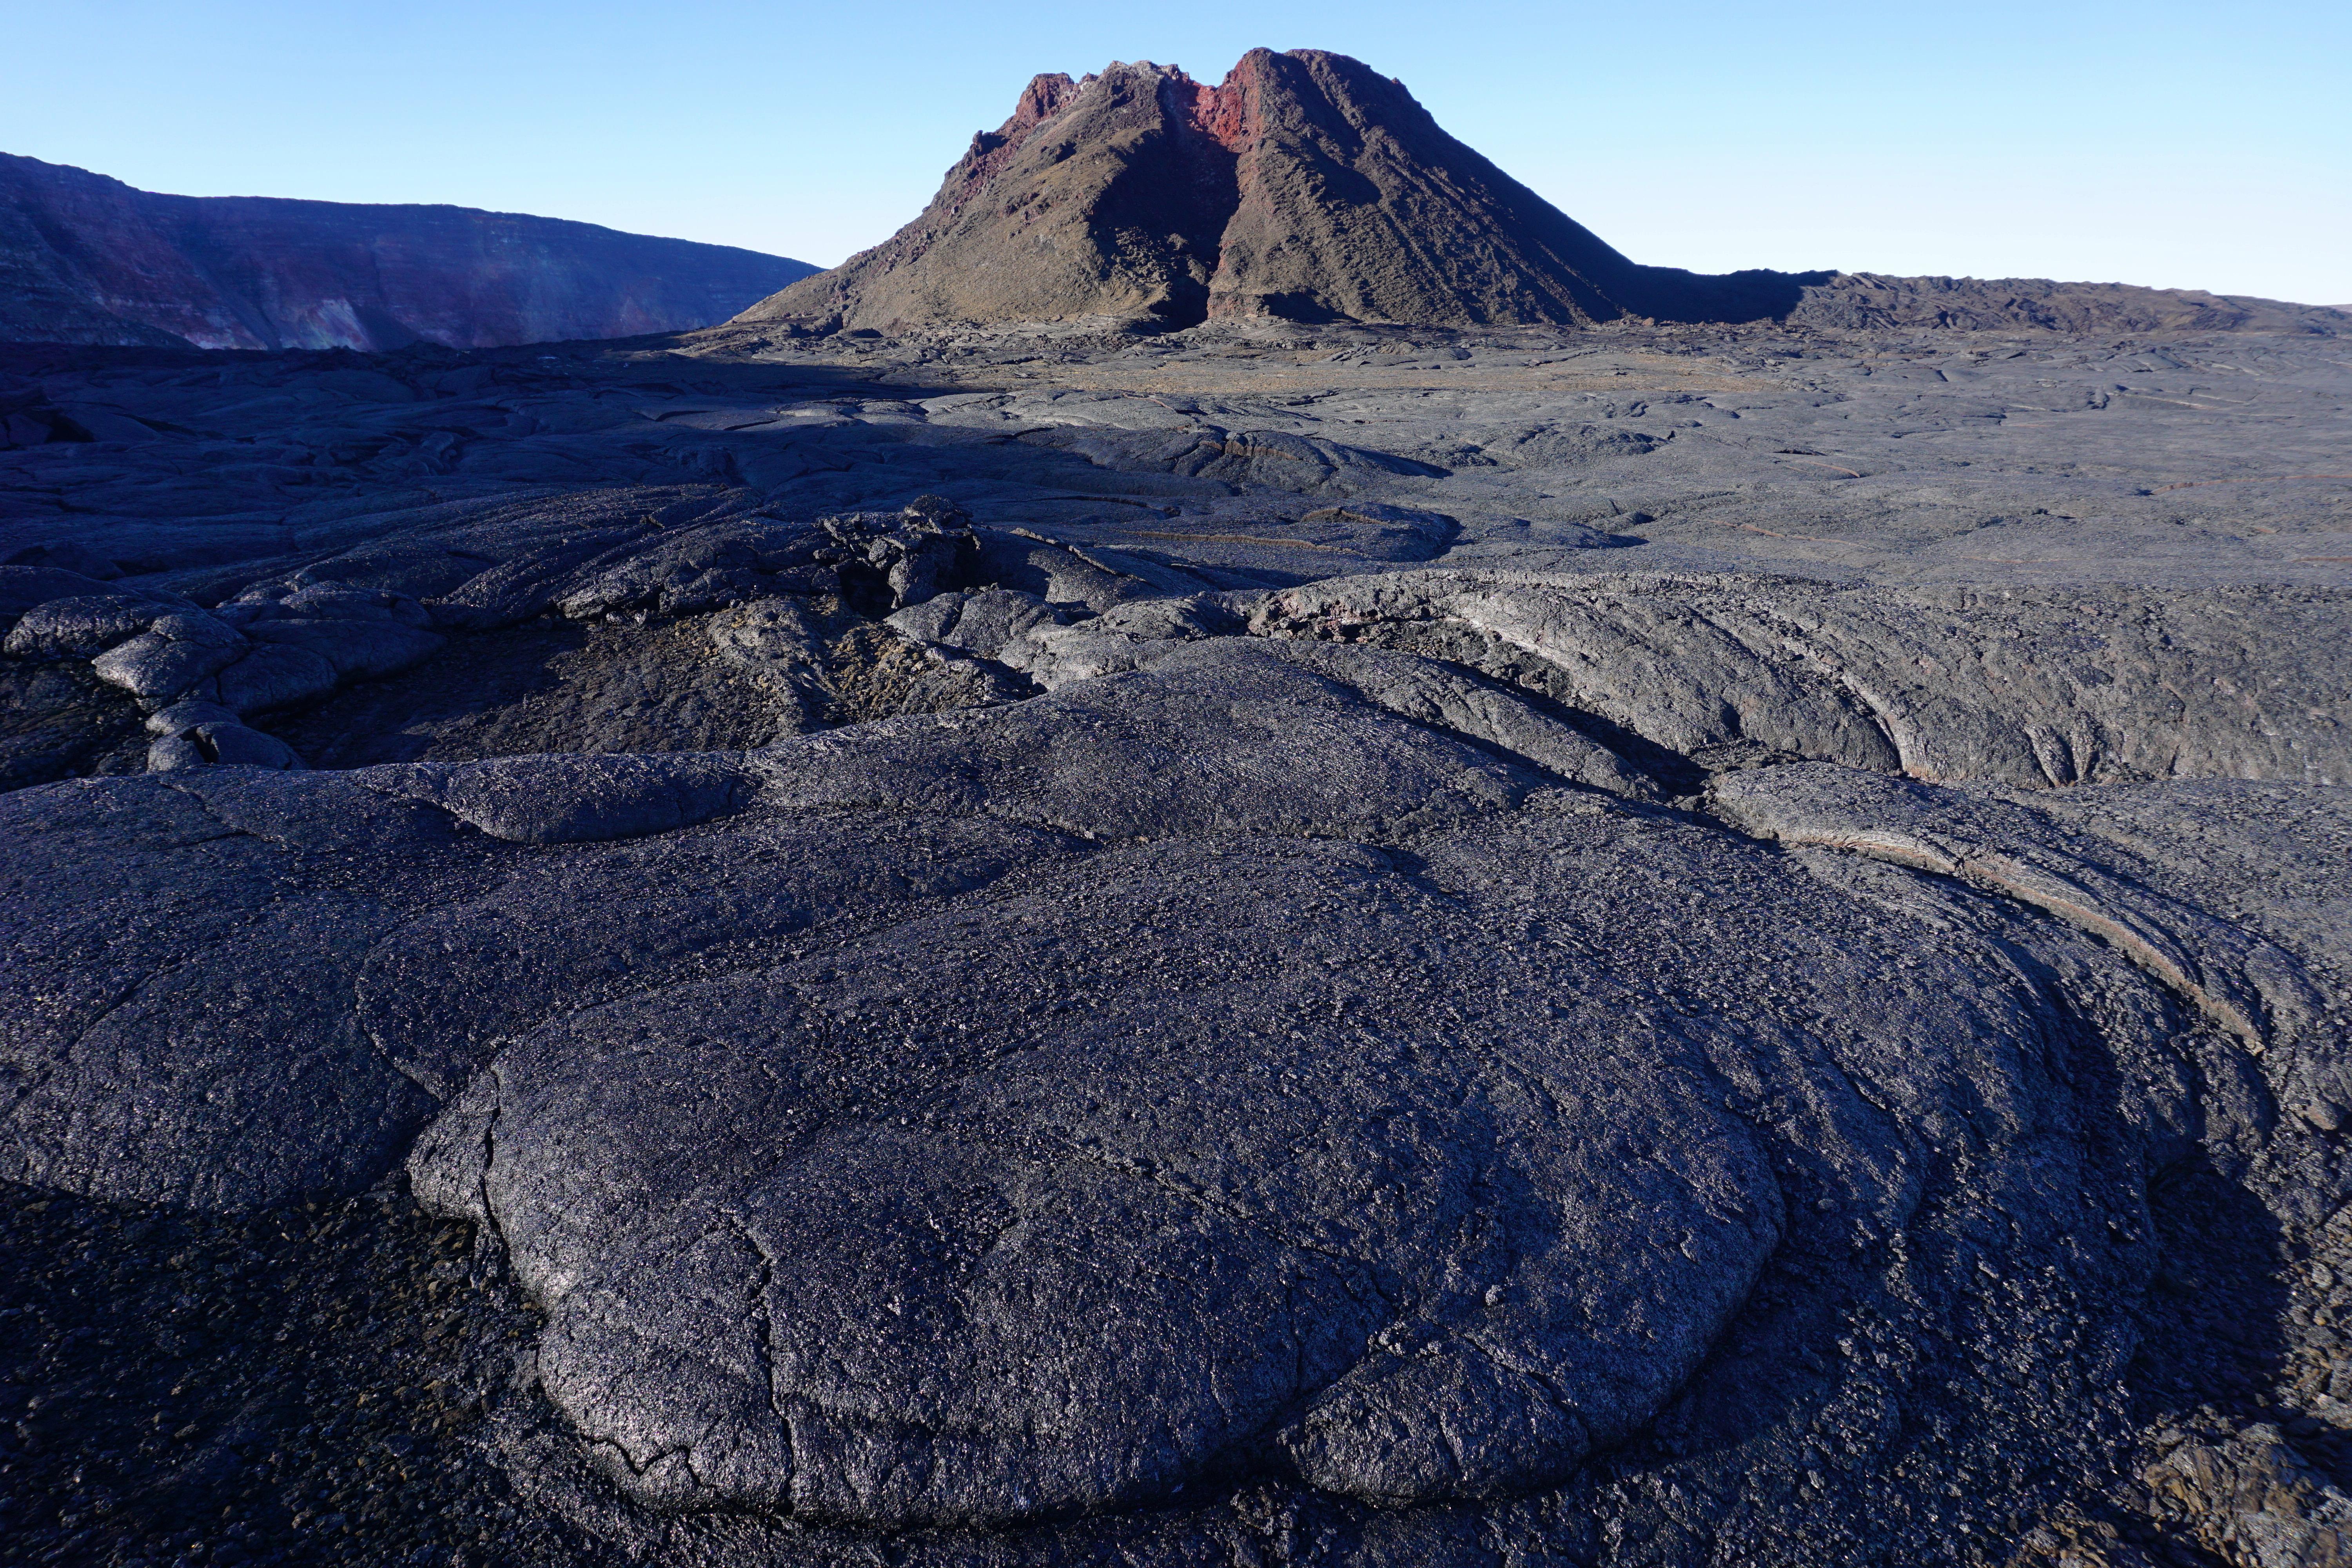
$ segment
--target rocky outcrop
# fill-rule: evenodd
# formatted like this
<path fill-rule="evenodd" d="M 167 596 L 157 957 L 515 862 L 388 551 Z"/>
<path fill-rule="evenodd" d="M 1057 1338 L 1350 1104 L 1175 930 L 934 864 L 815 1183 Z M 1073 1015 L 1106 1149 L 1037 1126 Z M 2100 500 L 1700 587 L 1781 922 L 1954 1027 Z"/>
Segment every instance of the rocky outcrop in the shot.
<path fill-rule="evenodd" d="M 317 348 L 395 349 L 424 340 L 457 349 L 627 335 L 703 327 L 814 269 L 804 263 L 730 247 L 618 233 L 593 225 L 442 205 L 379 205 L 238 197 L 188 197 L 149 193 L 83 170 L 0 153 L 0 341 L 252 349 Z"/>
<path fill-rule="evenodd" d="M 2251 1568 L 2327 1568 L 2352 1561 L 2352 1501 L 2297 1454 L 2276 1426 L 2257 1423 L 2219 1447 L 2185 1442 L 2147 1470 L 2143 1478 L 2166 1510 L 2189 1521 L 2200 1542 L 2230 1563 Z"/>
<path fill-rule="evenodd" d="M 1512 322 L 1583 323 L 1624 318 L 1751 319 L 1789 310 L 1805 279 L 1757 271 L 1716 278 L 1636 265 L 1443 130 L 1401 84 L 1343 55 L 1255 49 L 1214 89 L 1152 62 L 1118 63 L 1076 83 L 1062 74 L 1035 78 L 1003 126 L 977 135 L 925 213 L 883 245 L 754 307 L 741 322 L 883 327 L 920 321 L 1052 320 L 1095 313 L 1152 317 L 1181 325 L 1219 317 L 1416 321 L 1459 325 Z"/>

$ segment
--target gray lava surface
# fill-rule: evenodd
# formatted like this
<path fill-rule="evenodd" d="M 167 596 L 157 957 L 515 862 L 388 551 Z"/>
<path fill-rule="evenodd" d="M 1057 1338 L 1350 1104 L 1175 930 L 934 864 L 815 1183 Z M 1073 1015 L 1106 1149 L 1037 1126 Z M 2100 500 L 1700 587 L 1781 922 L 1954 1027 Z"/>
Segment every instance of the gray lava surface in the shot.
<path fill-rule="evenodd" d="M 2324 326 L 2146 336 L 1946 331 L 1864 325 L 1469 330 L 1121 321 L 782 336 L 747 322 L 677 340 L 375 354 L 0 348 L 0 1561 L 52 1563 L 1495 1565 L 2340 1563 L 2352 1550 L 2352 353 Z"/>

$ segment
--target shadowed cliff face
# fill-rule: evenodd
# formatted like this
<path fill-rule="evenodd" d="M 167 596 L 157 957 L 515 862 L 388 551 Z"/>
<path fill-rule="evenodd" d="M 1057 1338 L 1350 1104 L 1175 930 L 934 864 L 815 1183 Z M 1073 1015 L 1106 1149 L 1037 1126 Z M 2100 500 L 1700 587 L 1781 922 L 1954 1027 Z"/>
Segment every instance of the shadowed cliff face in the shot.
<path fill-rule="evenodd" d="M 1355 60 L 1324 51 L 1252 50 L 1214 89 L 1153 63 L 1117 64 L 1080 83 L 1060 75 L 1035 78 L 1003 127 L 978 136 L 925 213 L 887 242 L 746 312 L 743 321 L 803 320 L 868 328 L 926 321 L 1044 320 L 1097 313 L 1152 316 L 1182 326 L 1216 317 L 1416 321 L 1466 326 L 1505 323 L 1584 324 L 1641 314 L 1666 319 L 1748 319 L 1787 311 L 1806 279 L 1761 272 L 1718 279 L 1636 265 L 1444 132 L 1401 85 Z"/>
<path fill-rule="evenodd" d="M 0 154 L 0 340 L 257 349 L 349 347 L 382 352 L 425 340 L 456 349 L 630 335 L 704 326 L 814 270 L 804 263 L 733 248 L 619 233 L 591 225 L 443 205 L 371 205 L 256 198 L 202 198 L 150 194 L 81 170 Z"/>

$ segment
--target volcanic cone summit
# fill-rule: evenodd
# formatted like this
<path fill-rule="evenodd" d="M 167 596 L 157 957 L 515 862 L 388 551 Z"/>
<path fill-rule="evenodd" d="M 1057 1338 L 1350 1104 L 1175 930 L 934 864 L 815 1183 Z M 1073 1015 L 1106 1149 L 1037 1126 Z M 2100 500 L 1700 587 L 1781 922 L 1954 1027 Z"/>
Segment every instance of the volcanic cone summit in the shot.
<path fill-rule="evenodd" d="M 1441 128 L 1401 84 L 1343 55 L 1259 49 L 1249 52 L 1214 89 L 1152 62 L 1118 63 L 1079 82 L 1059 74 L 1034 78 L 1003 127 L 976 136 L 926 211 L 886 243 L 755 305 L 739 322 L 793 321 L 881 329 L 928 321 L 1042 321 L 1099 313 L 1154 317 L 1176 325 L 1224 317 L 1410 321 L 1460 326 L 1507 323 L 1583 324 L 1628 317 L 1738 320 L 1787 310 L 1804 279 L 1762 271 L 1716 278 L 1635 264 Z"/>

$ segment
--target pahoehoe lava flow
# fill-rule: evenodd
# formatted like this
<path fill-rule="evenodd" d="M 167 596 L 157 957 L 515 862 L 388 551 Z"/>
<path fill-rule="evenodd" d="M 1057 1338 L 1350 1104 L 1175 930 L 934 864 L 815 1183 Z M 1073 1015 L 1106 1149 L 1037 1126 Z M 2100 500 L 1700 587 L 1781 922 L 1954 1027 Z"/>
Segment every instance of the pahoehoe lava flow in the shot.
<path fill-rule="evenodd" d="M 2352 1017 L 2351 315 L 2270 301 L 2107 285 L 1675 269 L 1634 263 L 1444 132 L 1399 83 L 1337 54 L 1255 50 L 1214 88 L 1149 62 L 1035 79 L 896 237 L 709 328 L 617 341 L 262 352 L 137 341 L 0 343 L 0 1493 L 8 1561 L 131 1563 L 1144 1565 L 2320 1564 L 2352 1561 Z"/>

